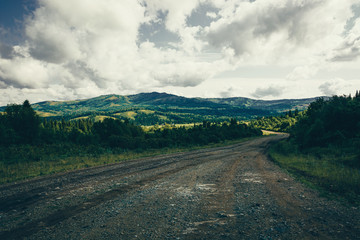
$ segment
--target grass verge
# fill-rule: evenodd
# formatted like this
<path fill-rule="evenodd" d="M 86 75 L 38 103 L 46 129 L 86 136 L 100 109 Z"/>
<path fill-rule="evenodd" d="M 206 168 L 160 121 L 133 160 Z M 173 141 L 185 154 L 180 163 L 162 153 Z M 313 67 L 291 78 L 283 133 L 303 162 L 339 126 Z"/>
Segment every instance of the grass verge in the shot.
<path fill-rule="evenodd" d="M 17 146 L 9 149 L 0 149 L 0 184 L 9 183 L 35 177 L 86 168 L 109 164 L 141 158 L 173 153 L 190 151 L 194 150 L 224 146 L 244 142 L 259 137 L 254 137 L 235 140 L 230 140 L 219 143 L 200 146 L 143 150 L 130 151 L 103 149 L 99 148 L 95 149 L 90 149 L 86 147 L 67 145 L 57 146 Z"/>
<path fill-rule="evenodd" d="M 358 155 L 348 150 L 338 149 L 334 148 L 330 149 L 313 149 L 306 152 L 301 152 L 297 149 L 296 145 L 288 141 L 284 140 L 272 146 L 269 150 L 269 154 L 272 160 L 281 167 L 286 170 L 297 179 L 311 187 L 317 189 L 321 194 L 323 196 L 341 201 L 353 205 L 360 205 L 360 168 L 353 164 L 350 164 L 358 161 Z"/>

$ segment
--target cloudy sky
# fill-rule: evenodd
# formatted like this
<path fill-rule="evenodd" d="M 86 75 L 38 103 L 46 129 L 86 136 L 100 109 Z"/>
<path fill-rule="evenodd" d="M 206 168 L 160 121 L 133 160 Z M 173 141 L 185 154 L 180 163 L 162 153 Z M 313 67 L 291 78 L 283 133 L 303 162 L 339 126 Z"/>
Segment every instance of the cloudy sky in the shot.
<path fill-rule="evenodd" d="M 227 97 L 240 96 L 262 99 L 298 98 L 353 93 L 360 87 L 360 0 L 184 0 L 180 1 L 166 0 L 0 0 L 0 105 L 23 102 L 26 98 L 31 101 L 81 99 L 106 94 L 129 94 L 154 91 L 166 92 L 191 97 Z"/>

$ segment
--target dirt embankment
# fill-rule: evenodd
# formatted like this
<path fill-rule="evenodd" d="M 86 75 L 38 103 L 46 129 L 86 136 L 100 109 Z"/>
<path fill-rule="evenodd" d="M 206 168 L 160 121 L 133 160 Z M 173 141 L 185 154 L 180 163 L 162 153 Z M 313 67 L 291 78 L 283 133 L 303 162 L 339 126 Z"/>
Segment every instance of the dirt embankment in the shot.
<path fill-rule="evenodd" d="M 235 145 L 143 159 L 40 178 L 20 183 L 0 186 L 0 239 L 192 239 L 360 239 L 360 212 L 358 208 L 346 207 L 319 197 L 317 193 L 296 182 L 270 161 L 266 155 L 266 150 L 270 143 L 286 136 L 276 135 L 257 139 Z"/>

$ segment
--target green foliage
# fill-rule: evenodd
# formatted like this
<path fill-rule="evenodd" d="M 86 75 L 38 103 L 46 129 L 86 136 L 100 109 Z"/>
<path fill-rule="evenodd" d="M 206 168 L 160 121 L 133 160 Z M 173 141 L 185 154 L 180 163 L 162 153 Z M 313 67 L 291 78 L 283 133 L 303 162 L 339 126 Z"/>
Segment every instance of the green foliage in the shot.
<path fill-rule="evenodd" d="M 332 145 L 340 146 L 347 145 L 351 145 L 359 149 L 360 147 L 360 97 L 358 96 L 353 98 L 350 96 L 335 96 L 327 101 L 321 98 L 316 101 L 311 103 L 305 115 L 292 130 L 292 133 L 295 140 L 302 148 L 319 147 L 328 147 Z"/>
<path fill-rule="evenodd" d="M 133 122 L 139 125 L 147 126 L 157 124 L 165 124 L 167 119 L 169 119 L 164 116 L 164 114 L 160 112 L 148 113 L 143 113 L 141 112 L 136 115 L 134 120 Z M 176 122 L 176 117 L 174 117 L 172 122 Z"/>
<path fill-rule="evenodd" d="M 158 128 L 153 131 L 145 132 L 142 127 L 135 125 L 129 121 L 107 118 L 102 121 L 95 122 L 89 119 L 80 119 L 75 121 L 39 119 L 27 101 L 22 105 L 8 105 L 5 115 L 0 115 L 0 183 L 12 181 L 52 173 L 121 161 L 125 158 L 133 158 L 155 152 L 155 149 L 168 149 L 191 148 L 195 146 L 203 146 L 207 144 L 248 137 L 261 135 L 261 131 L 239 123 L 233 118 L 230 124 L 211 123 L 206 121 L 201 125 L 186 128 L 167 125 L 163 128 Z M 147 151 L 141 155 L 134 152 L 142 152 Z M 129 150 L 133 150 L 131 154 L 127 154 Z"/>
<path fill-rule="evenodd" d="M 191 128 L 187 128 L 183 127 L 170 129 L 163 129 L 155 130 L 153 134 L 149 135 L 147 140 L 150 145 L 155 148 L 162 147 L 173 147 L 182 146 L 201 145 L 205 145 L 211 143 L 217 143 L 226 140 L 230 140 L 254 136 L 258 136 L 262 135 L 261 130 L 250 127 L 244 124 L 238 124 L 235 119 L 231 119 L 231 124 L 225 123 L 212 123 L 208 121 L 203 121 L 203 125 L 197 125 Z"/>
<path fill-rule="evenodd" d="M 93 134 L 100 139 L 100 142 L 105 145 L 112 147 L 116 147 L 128 149 L 134 149 L 139 147 L 139 142 L 144 141 L 144 136 L 145 134 L 142 128 L 129 123 L 128 121 L 123 122 L 119 120 L 116 120 L 107 118 L 103 121 L 94 123 L 93 128 Z"/>
<path fill-rule="evenodd" d="M 349 203 L 360 205 L 360 95 L 357 90 L 355 97 L 347 96 L 335 96 L 326 101 L 321 98 L 311 104 L 298 121 L 290 130 L 291 134 L 291 138 L 272 147 L 270 154 L 273 159 L 283 167 L 303 181 L 312 185 L 329 195 L 334 195 L 341 198 L 345 198 Z"/>
<path fill-rule="evenodd" d="M 289 132 L 299 119 L 303 116 L 304 112 L 299 112 L 297 109 L 293 112 L 290 110 L 285 114 L 278 116 L 261 117 L 250 121 L 250 125 L 256 128 L 258 128 L 271 131 L 282 132 Z"/>
<path fill-rule="evenodd" d="M 13 169 L 21 168 L 26 176 L 35 176 L 69 169 L 69 165 L 75 168 L 99 165 L 97 160 L 95 164 L 85 160 L 88 156 L 91 160 L 99 156 L 122 153 L 131 150 L 139 151 L 157 149 L 201 146 L 213 143 L 218 143 L 227 140 L 233 140 L 247 137 L 258 136 L 262 134 L 260 130 L 237 123 L 236 119 L 231 119 L 229 123 L 212 123 L 205 120 L 202 125 L 194 125 L 194 127 L 177 127 L 171 125 L 145 132 L 142 127 L 138 126 L 126 119 L 122 120 L 109 118 L 95 122 L 90 119 L 81 119 L 73 121 L 68 120 L 40 119 L 26 100 L 23 105 L 9 105 L 4 115 L 0 115 L 0 174 L 11 179 L 12 172 L 18 172 Z M 65 159 L 72 158 L 74 163 L 60 163 Z M 13 179 L 21 179 L 21 174 Z M 38 169 L 47 169 L 44 173 Z M 23 168 L 28 165 L 29 171 Z M 104 164 L 110 162 L 104 160 Z M 37 166 L 32 170 L 32 166 Z"/>
<path fill-rule="evenodd" d="M 27 100 L 21 105 L 12 104 L 6 107 L 4 115 L 0 115 L 0 134 L 1 144 L 7 145 L 12 144 L 31 143 L 35 143 L 38 138 L 40 123 L 39 117 L 37 115 L 30 105 Z"/>
<path fill-rule="evenodd" d="M 199 122 L 203 120 L 212 121 L 225 121 L 232 117 L 241 120 L 247 120 L 274 114 L 276 115 L 289 109 L 304 109 L 313 99 L 281 100 L 269 101 L 265 101 L 242 98 L 214 98 L 210 99 L 200 98 L 187 98 L 169 94 L 152 92 L 154 93 L 143 93 L 129 96 L 107 95 L 89 99 L 72 101 L 54 102 L 51 101 L 38 103 L 32 105 L 41 117 L 45 117 L 49 119 L 60 120 L 63 118 L 69 120 L 77 120 L 85 118 L 95 120 L 100 116 L 121 119 L 130 118 L 136 125 L 174 124 L 181 124 Z"/>

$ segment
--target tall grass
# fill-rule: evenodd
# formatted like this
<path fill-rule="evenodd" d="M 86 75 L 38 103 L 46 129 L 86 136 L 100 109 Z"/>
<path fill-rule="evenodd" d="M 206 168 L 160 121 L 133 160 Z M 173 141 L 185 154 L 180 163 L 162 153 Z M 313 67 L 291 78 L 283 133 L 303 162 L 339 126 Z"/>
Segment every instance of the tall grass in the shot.
<path fill-rule="evenodd" d="M 8 164 L 0 161 L 0 184 L 5 183 L 21 180 L 33 177 L 68 171 L 85 168 L 108 164 L 154 155 L 163 153 L 167 153 L 165 150 L 161 151 L 157 150 L 140 153 L 133 152 L 115 153 L 104 153 L 97 155 L 80 156 L 78 155 L 63 157 L 65 156 L 52 156 L 53 158 L 48 160 L 32 161 L 23 161 L 15 162 Z"/>
<path fill-rule="evenodd" d="M 338 147 L 313 149 L 305 151 L 299 151 L 296 145 L 288 141 L 284 141 L 275 145 L 270 149 L 269 153 L 272 159 L 283 168 L 293 175 L 298 179 L 312 187 L 318 189 L 324 195 L 330 197 L 334 197 L 341 200 L 345 200 L 351 204 L 360 205 L 360 170 L 356 164 L 358 161 L 358 155 L 350 149 L 345 149 Z"/>
<path fill-rule="evenodd" d="M 188 151 L 206 148 L 216 147 L 243 142 L 256 137 L 234 140 L 230 140 L 215 144 L 210 144 L 201 146 L 197 146 L 177 148 L 170 148 L 143 150 L 126 151 L 122 149 L 108 149 L 96 147 L 65 145 L 29 146 L 18 146 L 10 148 L 0 148 L 0 184 L 8 183 L 35 177 L 40 176 L 97 166 L 121 162 L 140 158 L 172 153 Z"/>

